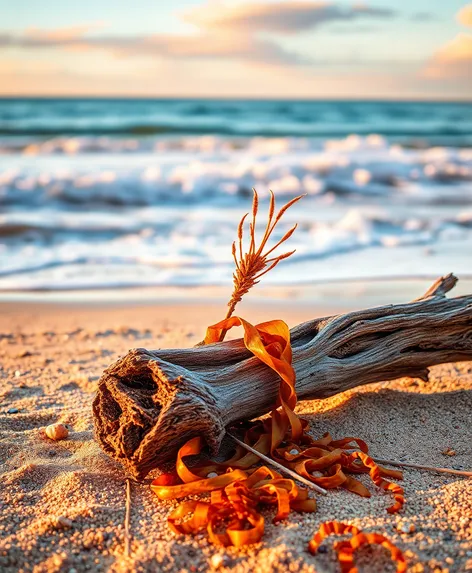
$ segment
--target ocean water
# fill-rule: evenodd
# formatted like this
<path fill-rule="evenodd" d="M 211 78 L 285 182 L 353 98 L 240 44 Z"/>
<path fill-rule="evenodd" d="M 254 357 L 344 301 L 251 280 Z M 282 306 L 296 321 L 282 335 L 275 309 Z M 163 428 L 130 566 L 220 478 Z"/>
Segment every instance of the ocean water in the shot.
<path fill-rule="evenodd" d="M 279 205 L 302 192 L 306 197 L 286 214 L 276 236 L 280 238 L 295 221 L 300 224 L 289 245 L 298 252 L 263 279 L 266 284 L 299 284 L 325 280 L 386 276 L 435 275 L 453 271 L 462 276 L 472 273 L 472 103 L 317 101 L 141 100 L 65 100 L 0 99 L 0 291 L 87 289 L 130 286 L 230 284 L 233 267 L 231 249 L 239 219 L 250 207 L 253 186 L 261 194 L 261 228 L 270 188 L 275 192 Z"/>

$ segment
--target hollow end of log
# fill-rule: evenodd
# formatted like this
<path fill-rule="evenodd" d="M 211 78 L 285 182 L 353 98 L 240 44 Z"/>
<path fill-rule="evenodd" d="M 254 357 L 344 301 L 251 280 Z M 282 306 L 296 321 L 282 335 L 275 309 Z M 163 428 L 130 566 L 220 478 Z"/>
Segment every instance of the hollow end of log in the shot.
<path fill-rule="evenodd" d="M 217 454 L 225 429 L 210 389 L 200 384 L 193 384 L 182 368 L 158 359 L 147 350 L 138 348 L 133 350 L 106 370 L 99 383 L 99 389 L 93 403 L 96 438 L 105 452 L 122 463 L 126 470 L 137 480 L 143 479 L 150 470 L 161 465 L 172 457 L 184 442 L 196 435 L 202 435 L 213 453 Z"/>

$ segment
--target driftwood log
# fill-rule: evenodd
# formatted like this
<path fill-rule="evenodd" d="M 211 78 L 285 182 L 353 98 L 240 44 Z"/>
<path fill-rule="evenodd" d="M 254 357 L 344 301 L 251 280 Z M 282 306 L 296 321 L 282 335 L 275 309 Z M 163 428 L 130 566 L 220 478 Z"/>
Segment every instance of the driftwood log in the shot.
<path fill-rule="evenodd" d="M 243 419 L 251 419 L 267 413 L 273 408 L 278 394 L 279 380 L 276 374 L 248 352 L 241 339 L 186 349 L 164 350 L 134 349 L 107 369 L 101 378 L 93 406 L 96 437 L 104 451 L 119 461 L 137 479 L 142 479 L 149 471 L 174 457 L 178 448 L 190 438 L 199 435 L 203 437 L 213 454 L 217 453 L 227 426 Z M 391 305 L 308 321 L 292 329 L 293 364 L 297 375 L 296 389 L 300 399 L 325 398 L 360 385 L 408 376 L 427 380 L 429 365 L 472 359 L 472 295 L 449 299 L 444 296 L 456 284 L 456 277 L 448 275 L 440 279 L 420 298 L 407 304 Z"/>

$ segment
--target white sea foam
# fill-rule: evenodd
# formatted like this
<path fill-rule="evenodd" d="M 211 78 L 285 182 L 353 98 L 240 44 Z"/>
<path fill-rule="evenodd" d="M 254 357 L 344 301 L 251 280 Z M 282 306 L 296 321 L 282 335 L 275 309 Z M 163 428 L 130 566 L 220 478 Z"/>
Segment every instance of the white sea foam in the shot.
<path fill-rule="evenodd" d="M 470 271 L 472 236 L 472 151 L 441 147 L 425 149 L 404 148 L 376 134 L 324 141 L 304 138 L 230 138 L 211 136 L 159 139 L 153 138 L 65 137 L 25 144 L 20 155 L 3 145 L 0 166 L 0 289 L 96 287 L 111 284 L 193 284 L 229 282 L 232 273 L 230 248 L 238 218 L 249 207 L 252 187 L 257 188 L 263 205 L 271 188 L 281 201 L 305 192 L 308 196 L 288 212 L 279 237 L 297 220 L 300 226 L 290 242 L 298 253 L 283 266 L 291 272 L 275 272 L 268 281 L 295 282 L 362 271 L 346 263 L 345 254 L 363 251 L 365 264 L 377 273 L 387 273 L 394 253 L 408 247 L 414 260 L 404 267 L 427 272 L 447 261 L 448 245 L 463 244 L 455 271 Z M 337 267 L 341 256 L 344 270 Z M 426 258 L 424 247 L 431 249 Z"/>

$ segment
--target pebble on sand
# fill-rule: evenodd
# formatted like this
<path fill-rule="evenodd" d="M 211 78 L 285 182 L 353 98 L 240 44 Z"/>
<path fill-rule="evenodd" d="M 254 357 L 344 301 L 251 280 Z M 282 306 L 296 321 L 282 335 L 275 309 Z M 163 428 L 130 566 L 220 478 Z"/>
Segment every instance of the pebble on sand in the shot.
<path fill-rule="evenodd" d="M 66 529 L 70 528 L 74 525 L 73 524 L 71 520 L 63 516 L 58 516 L 53 519 L 53 524 L 55 528 L 60 529 Z"/>
<path fill-rule="evenodd" d="M 17 358 L 23 358 L 32 356 L 32 353 L 28 350 L 24 349 L 18 353 Z"/>
<path fill-rule="evenodd" d="M 445 450 L 441 452 L 442 454 L 443 455 L 451 457 L 456 455 L 456 451 L 449 447 L 445 449 Z"/>

